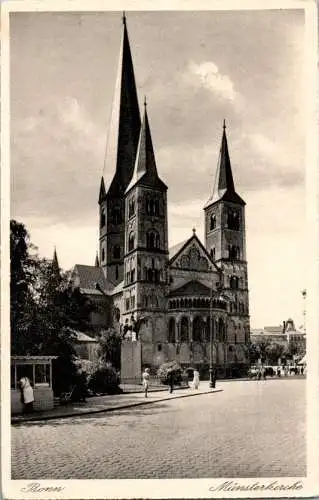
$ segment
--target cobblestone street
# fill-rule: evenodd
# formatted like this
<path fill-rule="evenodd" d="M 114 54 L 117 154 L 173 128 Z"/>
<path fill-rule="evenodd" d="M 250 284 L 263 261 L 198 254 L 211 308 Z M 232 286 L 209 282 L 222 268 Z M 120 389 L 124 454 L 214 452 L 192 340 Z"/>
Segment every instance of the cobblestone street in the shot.
<path fill-rule="evenodd" d="M 33 422 L 12 426 L 12 479 L 99 479 L 122 478 L 189 478 L 212 477 L 264 477 L 305 476 L 306 472 L 305 380 L 280 380 L 220 382 L 217 388 L 223 388 L 223 392 L 167 401 L 109 413 L 52 420 L 45 422 Z"/>

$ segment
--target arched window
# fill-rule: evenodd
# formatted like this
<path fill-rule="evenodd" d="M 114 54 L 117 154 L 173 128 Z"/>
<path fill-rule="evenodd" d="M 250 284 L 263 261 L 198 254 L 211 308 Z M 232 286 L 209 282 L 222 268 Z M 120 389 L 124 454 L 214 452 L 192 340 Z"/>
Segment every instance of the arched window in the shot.
<path fill-rule="evenodd" d="M 210 230 L 212 230 L 216 228 L 216 215 L 214 214 L 213 213 L 210 217 Z"/>
<path fill-rule="evenodd" d="M 154 230 L 150 230 L 146 235 L 146 243 L 147 249 L 159 249 L 160 247 L 160 238 L 158 232 Z"/>
<path fill-rule="evenodd" d="M 193 321 L 193 341 L 196 342 L 201 342 L 202 340 L 202 320 L 200 316 L 196 316 Z"/>
<path fill-rule="evenodd" d="M 102 248 L 101 256 L 102 262 L 105 261 L 105 250 L 106 249 Z"/>
<path fill-rule="evenodd" d="M 230 279 L 230 288 L 233 289 L 238 289 L 239 283 L 239 278 L 235 276 L 231 276 Z"/>
<path fill-rule="evenodd" d="M 102 229 L 105 225 L 106 221 L 105 208 L 103 207 L 101 208 L 100 219 L 100 226 Z"/>
<path fill-rule="evenodd" d="M 214 246 L 212 249 L 211 247 L 210 254 L 212 260 L 215 261 L 216 255 L 216 250 Z"/>
<path fill-rule="evenodd" d="M 185 342 L 185 343 L 189 342 L 189 325 L 188 318 L 184 316 L 183 318 L 182 316 L 181 323 L 180 336 L 181 342 Z"/>
<path fill-rule="evenodd" d="M 117 280 L 119 277 L 119 268 L 117 264 L 115 267 L 115 279 Z"/>
<path fill-rule="evenodd" d="M 229 259 L 234 260 L 239 260 L 240 258 L 240 250 L 238 246 L 231 245 L 230 244 L 228 248 L 229 252 Z"/>
<path fill-rule="evenodd" d="M 113 250 L 113 258 L 116 259 L 120 259 L 121 255 L 121 250 L 120 245 L 114 245 Z"/>
<path fill-rule="evenodd" d="M 170 318 L 169 320 L 169 324 L 168 341 L 170 343 L 175 343 L 176 341 L 176 325 L 175 320 L 174 318 Z"/>
<path fill-rule="evenodd" d="M 229 210 L 227 216 L 227 225 L 229 229 L 239 231 L 240 229 L 240 219 L 239 212 L 236 210 Z"/>
<path fill-rule="evenodd" d="M 147 215 L 156 216 L 158 216 L 160 211 L 160 204 L 158 199 L 147 199 L 146 202 L 146 211 Z"/>
<path fill-rule="evenodd" d="M 128 203 L 128 216 L 129 218 L 133 216 L 135 213 L 135 202 L 134 198 L 131 198 Z"/>
<path fill-rule="evenodd" d="M 128 251 L 132 251 L 134 249 L 135 245 L 135 236 L 134 232 L 131 232 L 129 235 L 128 247 Z"/>
<path fill-rule="evenodd" d="M 189 256 L 187 255 L 183 255 L 181 258 L 181 267 L 184 269 L 189 269 Z"/>
<path fill-rule="evenodd" d="M 184 299 L 181 299 L 181 308 L 184 309 L 185 308 L 185 304 Z"/>
<path fill-rule="evenodd" d="M 120 207 L 114 207 L 112 211 L 112 221 L 114 225 L 117 225 L 122 223 L 122 219 Z"/>

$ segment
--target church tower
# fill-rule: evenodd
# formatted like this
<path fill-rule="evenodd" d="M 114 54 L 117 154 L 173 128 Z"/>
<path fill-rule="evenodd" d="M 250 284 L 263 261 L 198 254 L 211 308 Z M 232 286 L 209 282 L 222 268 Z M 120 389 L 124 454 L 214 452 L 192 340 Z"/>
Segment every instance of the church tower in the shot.
<path fill-rule="evenodd" d="M 140 331 L 143 364 L 157 364 L 156 355 L 162 361 L 162 345 L 166 340 L 166 288 L 167 280 L 166 273 L 168 258 L 167 201 L 167 187 L 158 176 L 146 106 L 144 101 L 144 113 L 133 176 L 126 190 L 125 199 L 125 230 L 124 285 L 123 290 L 124 322 L 134 316 L 135 320 L 141 318 L 146 318 L 143 327 Z"/>
<path fill-rule="evenodd" d="M 136 88 L 134 72 L 125 16 L 123 16 L 123 28 L 119 62 L 112 111 L 108 134 L 104 171 L 100 186 L 99 201 L 100 220 L 99 225 L 99 250 L 100 257 L 99 261 L 105 275 L 109 281 L 116 285 L 123 280 L 124 242 L 124 214 L 125 210 L 124 203 L 124 195 L 133 173 L 141 123 Z M 104 181 L 115 172 L 109 184 Z"/>
<path fill-rule="evenodd" d="M 224 120 L 221 145 L 213 192 L 204 208 L 205 214 L 205 246 L 218 267 L 222 269 L 223 281 L 222 285 L 229 299 L 229 315 L 227 341 L 232 344 L 247 344 L 249 340 L 249 306 L 245 232 L 245 202 L 236 192 L 233 178 L 226 133 L 226 125 Z M 242 359 L 234 359 L 234 361 L 245 361 Z M 243 348 L 240 357 L 244 356 Z M 232 346 L 228 346 L 231 354 Z M 238 352 L 235 347 L 234 353 Z"/>

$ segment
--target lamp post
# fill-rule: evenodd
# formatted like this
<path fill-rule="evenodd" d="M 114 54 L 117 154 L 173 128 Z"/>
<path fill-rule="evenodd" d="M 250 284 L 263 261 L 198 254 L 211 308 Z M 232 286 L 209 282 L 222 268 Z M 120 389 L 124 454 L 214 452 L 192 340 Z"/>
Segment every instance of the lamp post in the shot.
<path fill-rule="evenodd" d="M 307 290 L 305 289 L 300 293 L 302 293 L 303 301 L 304 301 L 303 310 L 303 329 L 306 334 L 306 304 Z"/>
<path fill-rule="evenodd" d="M 212 351 L 213 343 L 213 289 L 211 294 L 210 301 L 210 348 L 209 353 L 210 351 L 209 364 L 209 387 L 211 388 L 215 388 L 216 380 L 215 375 L 213 378 L 213 355 Z"/>

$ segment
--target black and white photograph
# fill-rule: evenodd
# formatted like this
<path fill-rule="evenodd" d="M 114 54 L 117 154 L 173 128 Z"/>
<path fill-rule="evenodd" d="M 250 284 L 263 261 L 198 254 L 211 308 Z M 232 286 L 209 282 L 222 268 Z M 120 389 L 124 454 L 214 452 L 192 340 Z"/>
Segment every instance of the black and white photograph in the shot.
<path fill-rule="evenodd" d="M 2 45 L 2 274 L 2 443 L 5 498 L 153 498 L 302 497 L 319 492 L 314 472 L 318 439 L 318 293 L 317 188 L 315 97 L 317 24 L 314 1 L 296 2 L 271 7 L 258 2 L 236 7 L 195 3 L 155 6 L 139 2 L 91 6 L 76 2 L 44 3 L 17 2 L 2 8 Z"/>

